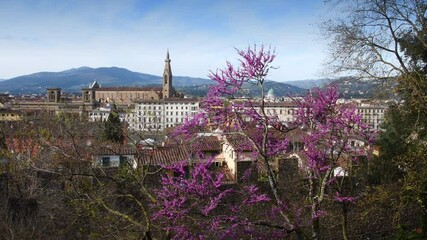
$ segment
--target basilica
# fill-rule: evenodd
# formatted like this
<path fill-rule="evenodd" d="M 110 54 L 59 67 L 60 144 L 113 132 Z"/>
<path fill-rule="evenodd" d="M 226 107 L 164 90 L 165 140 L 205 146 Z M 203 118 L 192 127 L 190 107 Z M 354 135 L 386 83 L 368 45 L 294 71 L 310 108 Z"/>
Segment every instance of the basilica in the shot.
<path fill-rule="evenodd" d="M 173 98 L 177 98 L 181 97 L 174 89 L 172 85 L 172 81 L 173 79 L 170 62 L 169 51 L 167 51 L 165 62 L 165 65 L 163 73 L 163 82 L 161 87 L 101 87 L 96 81 L 87 88 L 82 89 L 83 102 L 88 103 L 114 103 L 117 105 L 127 105 L 132 103 L 136 101 L 147 100 L 157 100 Z"/>

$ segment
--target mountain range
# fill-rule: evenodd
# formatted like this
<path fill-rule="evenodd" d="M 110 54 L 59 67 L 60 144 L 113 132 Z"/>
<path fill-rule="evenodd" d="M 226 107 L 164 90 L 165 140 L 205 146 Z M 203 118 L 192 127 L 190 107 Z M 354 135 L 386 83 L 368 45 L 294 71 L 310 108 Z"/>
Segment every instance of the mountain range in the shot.
<path fill-rule="evenodd" d="M 4 80 L 0 81 L 0 92 L 7 92 L 13 94 L 45 94 L 46 88 L 59 87 L 65 92 L 72 93 L 80 93 L 81 89 L 88 86 L 95 80 L 104 87 L 111 86 L 161 86 L 162 78 L 163 77 L 144 73 L 134 72 L 124 68 L 112 67 L 102 67 L 98 68 L 80 67 L 58 72 L 40 72 Z M 276 97 L 282 97 L 292 95 L 302 95 L 306 93 L 308 89 L 315 87 L 322 87 L 331 83 L 337 85 L 342 98 L 361 98 L 382 97 L 389 98 L 392 94 L 390 86 L 386 87 L 381 81 L 375 80 L 366 81 L 349 77 L 344 77 L 337 79 L 317 79 L 293 81 L 282 82 L 270 81 L 266 81 L 265 86 L 265 91 L 273 90 Z M 188 96 L 194 96 L 198 97 L 205 96 L 211 85 L 215 84 L 213 80 L 202 78 L 198 78 L 183 76 L 173 76 L 173 82 L 174 88 Z M 257 86 L 249 84 L 243 86 L 248 95 L 255 96 L 259 96 L 260 92 Z"/>
<path fill-rule="evenodd" d="M 103 86 L 161 86 L 162 77 L 138 72 L 134 72 L 124 68 L 112 67 L 102 67 L 98 68 L 80 67 L 58 72 L 40 72 L 4 80 L 0 82 L 0 92 L 8 92 L 14 94 L 45 93 L 46 88 L 59 87 L 65 92 L 76 93 L 80 93 L 82 87 L 86 87 L 95 80 Z M 173 76 L 173 84 L 176 89 L 183 92 L 187 95 L 198 96 L 205 96 L 210 85 L 215 83 L 209 79 L 181 76 Z M 307 90 L 284 83 L 271 81 L 266 84 L 267 90 L 271 88 L 275 89 L 276 96 L 285 96 L 291 94 L 302 94 Z M 258 94 L 253 86 L 247 86 L 249 93 Z"/>

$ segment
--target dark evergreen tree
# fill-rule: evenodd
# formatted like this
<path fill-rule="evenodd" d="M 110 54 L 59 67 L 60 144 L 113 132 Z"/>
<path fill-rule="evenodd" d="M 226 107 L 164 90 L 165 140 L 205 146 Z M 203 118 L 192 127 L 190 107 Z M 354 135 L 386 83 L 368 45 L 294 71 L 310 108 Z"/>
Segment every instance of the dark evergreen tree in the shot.
<path fill-rule="evenodd" d="M 118 143 L 123 143 L 125 137 L 124 134 L 123 129 L 123 125 L 120 120 L 119 115 L 117 108 L 115 104 L 113 104 L 111 111 L 107 120 L 104 124 L 104 138 L 107 140 Z"/>

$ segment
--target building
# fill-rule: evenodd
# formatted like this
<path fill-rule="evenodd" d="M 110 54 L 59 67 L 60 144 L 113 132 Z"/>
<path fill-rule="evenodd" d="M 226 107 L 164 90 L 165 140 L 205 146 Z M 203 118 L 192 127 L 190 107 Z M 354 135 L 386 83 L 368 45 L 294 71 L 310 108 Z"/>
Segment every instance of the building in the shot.
<path fill-rule="evenodd" d="M 75 96 L 64 94 L 63 93 L 61 88 L 47 88 L 46 98 L 17 99 L 16 101 L 11 102 L 11 109 L 20 111 L 26 116 L 36 116 L 43 112 L 44 113 L 48 113 L 52 115 L 55 115 L 59 113 L 64 112 L 77 115 L 85 114 L 86 111 L 93 109 L 97 106 L 92 103 L 88 103 L 81 101 L 81 99 Z"/>
<path fill-rule="evenodd" d="M 56 114 L 60 112 L 64 112 L 81 115 L 89 113 L 90 119 L 97 120 L 100 118 L 104 119 L 104 110 L 97 108 L 113 103 L 117 105 L 119 109 L 127 110 L 135 101 L 155 101 L 173 98 L 181 98 L 182 96 L 173 89 L 172 73 L 170 63 L 169 51 L 167 51 L 163 76 L 163 84 L 159 87 L 103 87 L 96 81 L 87 87 L 81 90 L 82 94 L 82 98 L 69 98 L 63 93 L 61 88 L 47 88 L 46 100 L 42 101 L 37 99 L 26 101 L 17 101 L 12 103 L 12 110 L 20 110 L 26 115 L 37 115 L 38 112 L 48 112 L 52 114 Z M 6 95 L 2 95 L 0 99 L 6 99 Z M 94 111 L 91 116 L 91 111 Z"/>
<path fill-rule="evenodd" d="M 362 120 L 367 124 L 368 124 L 369 128 L 376 130 L 380 130 L 381 125 L 384 121 L 384 118 L 387 107 L 383 105 L 379 104 L 369 103 L 362 103 L 357 106 L 357 110 L 360 115 L 362 116 Z"/>
<path fill-rule="evenodd" d="M 144 100 L 135 102 L 134 109 L 130 113 L 126 114 L 125 120 L 128 124 L 129 129 L 136 131 L 161 130 L 181 124 L 185 121 L 185 119 L 193 117 L 199 110 L 199 100 L 194 98 L 166 98 L 168 99 L 156 100 Z"/>
<path fill-rule="evenodd" d="M 82 89 L 83 102 L 97 104 L 98 107 L 88 111 L 89 121 L 106 121 L 111 110 L 110 103 L 115 103 L 119 110 L 121 120 L 126 122 L 130 130 L 138 131 L 161 130 L 181 124 L 187 119 L 195 115 L 199 110 L 199 100 L 194 98 L 184 98 L 181 94 L 177 93 L 173 87 L 173 77 L 170 62 L 169 50 L 166 55 L 165 64 L 163 74 L 163 82 L 162 87 L 157 88 L 153 87 L 144 88 L 138 87 L 101 87 L 96 81 L 87 88 Z"/>
<path fill-rule="evenodd" d="M 339 104 L 352 104 L 356 106 L 357 111 L 361 116 L 363 121 L 368 125 L 371 130 L 380 130 L 380 126 L 384 121 L 385 114 L 387 107 L 385 104 L 370 101 L 356 100 L 357 101 L 340 99 Z M 276 117 L 281 122 L 285 124 L 294 121 L 294 112 L 298 109 L 298 105 L 293 101 L 286 101 L 274 102 L 266 101 L 264 107 L 266 115 L 272 117 Z M 261 114 L 260 104 L 257 102 L 253 102 L 251 105 L 257 112 Z"/>
<path fill-rule="evenodd" d="M 164 70 L 163 75 L 163 82 L 161 87 L 101 87 L 98 82 L 94 82 L 87 88 L 82 89 L 83 102 L 88 103 L 97 103 L 101 104 L 108 103 L 114 103 L 117 105 L 127 105 L 131 104 L 136 101 L 147 100 L 157 100 L 166 99 L 174 97 L 181 97 L 174 89 L 172 85 L 172 74 L 170 62 L 171 62 L 170 58 L 169 51 L 167 51 Z"/>
<path fill-rule="evenodd" d="M 8 109 L 4 108 L 0 108 L 0 122 L 7 121 L 18 121 L 22 120 L 23 116 L 23 114 L 21 111 Z"/>

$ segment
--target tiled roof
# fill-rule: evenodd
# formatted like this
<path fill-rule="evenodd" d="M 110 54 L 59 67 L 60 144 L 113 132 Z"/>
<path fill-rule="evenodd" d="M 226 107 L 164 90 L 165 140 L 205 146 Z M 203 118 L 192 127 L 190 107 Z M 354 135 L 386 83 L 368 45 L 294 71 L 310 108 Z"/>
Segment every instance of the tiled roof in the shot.
<path fill-rule="evenodd" d="M 160 87 L 99 87 L 101 88 L 96 88 L 95 91 L 152 91 L 162 91 L 162 88 Z"/>
<path fill-rule="evenodd" d="M 18 113 L 18 114 L 22 112 L 18 110 L 14 110 L 5 108 L 0 108 L 0 113 Z"/>
<path fill-rule="evenodd" d="M 138 150 L 132 147 L 124 146 L 116 146 L 114 147 L 107 147 L 99 148 L 95 153 L 95 155 L 136 155 Z"/>
<path fill-rule="evenodd" d="M 235 135 L 228 135 L 227 137 L 227 141 L 235 150 L 240 151 L 252 151 L 254 150 L 252 142 L 247 138 L 243 136 L 237 134 Z"/>
<path fill-rule="evenodd" d="M 36 156 L 39 152 L 39 143 L 36 141 L 30 138 L 26 138 L 10 137 L 11 138 L 6 138 L 6 142 L 7 150 L 11 151 L 15 153 L 29 153 L 32 157 Z"/>
<path fill-rule="evenodd" d="M 286 137 L 289 141 L 290 142 L 303 142 L 303 139 L 307 134 L 308 133 L 300 128 L 296 128 L 286 133 Z"/>
<path fill-rule="evenodd" d="M 222 149 L 222 144 L 218 137 L 214 136 L 199 136 L 201 137 L 197 137 L 193 143 L 191 145 L 191 149 L 194 149 L 204 151 L 221 151 Z"/>
<path fill-rule="evenodd" d="M 135 103 L 195 103 L 200 101 L 200 99 L 196 98 L 166 98 L 168 99 L 150 100 L 136 100 Z"/>
<path fill-rule="evenodd" d="M 139 162 L 145 165 L 170 165 L 184 160 L 188 160 L 189 156 L 188 151 L 185 146 L 172 146 L 170 147 L 165 147 L 154 149 L 147 149 L 141 150 L 140 154 L 138 157 Z"/>

